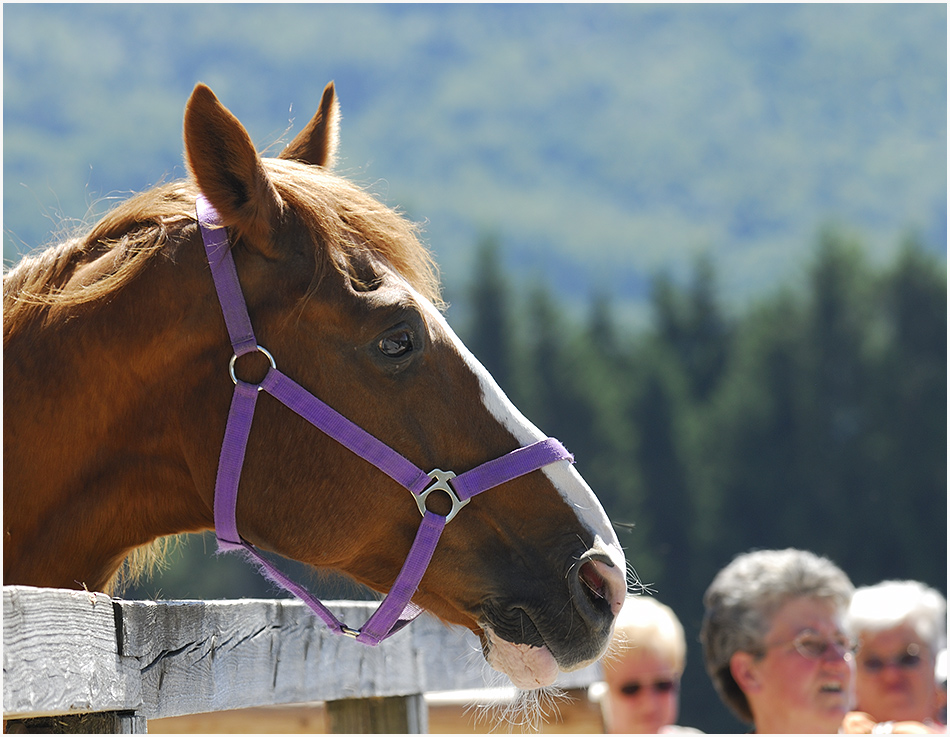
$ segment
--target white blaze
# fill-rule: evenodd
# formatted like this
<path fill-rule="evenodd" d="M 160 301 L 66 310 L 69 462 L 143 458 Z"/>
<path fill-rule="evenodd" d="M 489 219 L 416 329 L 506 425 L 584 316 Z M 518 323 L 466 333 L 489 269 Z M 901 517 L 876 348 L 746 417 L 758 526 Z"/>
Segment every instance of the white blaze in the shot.
<path fill-rule="evenodd" d="M 572 508 L 580 521 L 594 536 L 594 547 L 609 557 L 619 571 L 626 571 L 625 559 L 615 532 L 599 500 L 571 463 L 560 460 L 541 469 L 567 504 Z M 417 295 L 429 318 L 438 322 L 454 343 L 457 351 L 479 380 L 484 404 L 493 417 L 501 423 L 523 447 L 547 437 L 514 406 L 491 375 L 461 341 L 438 310 L 425 299 Z"/>
<path fill-rule="evenodd" d="M 575 513 L 580 522 L 593 535 L 593 549 L 607 557 L 616 568 L 608 570 L 605 564 L 599 563 L 610 579 L 608 597 L 615 617 L 623 602 L 626 566 L 625 559 L 614 530 L 599 501 L 585 481 L 568 461 L 558 461 L 541 468 L 562 498 Z M 460 340 L 439 311 L 427 300 L 416 294 L 430 321 L 430 330 L 437 325 L 453 343 L 457 351 L 480 382 L 483 401 L 490 414 L 508 430 L 522 447 L 544 439 L 545 435 L 514 406 L 488 372 Z M 489 645 L 486 654 L 487 661 L 493 668 L 507 674 L 515 686 L 522 689 L 533 689 L 553 684 L 560 669 L 549 648 L 514 644 L 499 637 L 487 623 L 481 622 Z M 585 663 L 576 663 L 574 669 L 594 662 L 595 658 Z"/>

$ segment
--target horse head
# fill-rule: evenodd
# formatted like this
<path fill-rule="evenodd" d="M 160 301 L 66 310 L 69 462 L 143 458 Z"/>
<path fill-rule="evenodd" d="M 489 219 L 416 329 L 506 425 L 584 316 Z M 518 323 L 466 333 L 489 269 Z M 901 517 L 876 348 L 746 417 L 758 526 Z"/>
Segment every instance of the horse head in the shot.
<path fill-rule="evenodd" d="M 78 311 L 102 332 L 109 324 L 125 340 L 128 369 L 151 399 L 120 401 L 124 442 L 140 446 L 128 428 L 152 427 L 150 453 L 164 458 L 161 488 L 122 505 L 129 514 L 156 521 L 102 557 L 114 565 L 129 548 L 162 534 L 212 527 L 216 468 L 233 384 L 227 372 L 231 349 L 194 218 L 178 211 L 200 193 L 211 203 L 225 229 L 255 335 L 286 376 L 419 467 L 461 473 L 546 437 L 519 412 L 455 334 L 441 314 L 435 268 L 408 221 L 332 171 L 338 128 L 337 100 L 331 82 L 316 115 L 277 158 L 260 158 L 245 128 L 205 85 L 196 86 L 185 111 L 184 140 L 190 178 L 127 207 L 127 221 L 154 228 L 156 201 L 175 216 L 164 219 L 161 251 L 103 305 Z M 446 527 L 412 601 L 447 622 L 467 627 L 480 636 L 487 661 L 523 688 L 551 684 L 559 671 L 580 668 L 603 654 L 625 594 L 625 561 L 612 527 L 591 489 L 568 461 L 558 461 L 475 496 Z M 236 511 L 237 529 L 247 542 L 320 568 L 338 570 L 379 591 L 389 591 L 419 527 L 420 511 L 404 487 L 264 394 L 260 395 L 247 448 Z M 79 268 L 64 283 L 90 283 L 116 256 L 102 244 L 122 242 L 117 233 L 99 233 Z M 252 352 L 233 363 L 236 376 L 253 385 L 269 370 L 264 354 Z M 100 365 L 122 366 L 123 355 L 106 355 L 105 340 L 95 339 Z M 8 372 L 24 362 L 12 337 L 4 354 Z M 426 503 L 438 514 L 447 514 L 449 498 L 434 494 Z M 15 431 L 5 429 L 5 454 L 17 454 L 20 444 Z M 132 391 L 132 382 L 111 377 L 117 395 Z M 21 577 L 5 555 L 5 583 Z M 62 329 L 76 329 L 76 320 L 63 320 Z M 99 407 L 101 422 L 116 423 Z"/>

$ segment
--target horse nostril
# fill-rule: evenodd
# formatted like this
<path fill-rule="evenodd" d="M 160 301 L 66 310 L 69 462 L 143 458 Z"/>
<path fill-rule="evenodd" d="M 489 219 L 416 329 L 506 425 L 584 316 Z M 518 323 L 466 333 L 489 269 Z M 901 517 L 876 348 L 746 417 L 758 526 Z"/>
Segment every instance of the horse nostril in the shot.
<path fill-rule="evenodd" d="M 578 611 L 587 620 L 599 628 L 608 624 L 613 619 L 611 587 L 605 573 L 607 566 L 602 562 L 590 560 L 586 560 L 576 569 L 573 585 Z"/>
<path fill-rule="evenodd" d="M 590 614 L 598 618 L 605 617 L 610 620 L 620 612 L 626 592 L 625 580 L 623 575 L 616 566 L 589 553 L 581 558 L 582 562 L 575 570 L 574 591 L 588 606 L 584 607 Z"/>
<path fill-rule="evenodd" d="M 607 601 L 608 595 L 608 588 L 606 580 L 597 570 L 593 562 L 588 561 L 581 566 L 579 572 L 580 579 L 586 588 L 585 592 L 590 600 L 596 604 L 600 601 Z"/>

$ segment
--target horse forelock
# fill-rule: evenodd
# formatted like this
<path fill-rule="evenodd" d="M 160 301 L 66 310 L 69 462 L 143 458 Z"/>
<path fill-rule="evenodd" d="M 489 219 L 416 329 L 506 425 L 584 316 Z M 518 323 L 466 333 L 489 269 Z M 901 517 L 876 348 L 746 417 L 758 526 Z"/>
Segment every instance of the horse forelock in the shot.
<path fill-rule="evenodd" d="M 41 311 L 95 302 L 126 286 L 184 225 L 194 222 L 194 201 L 199 191 L 192 181 L 178 181 L 138 194 L 114 207 L 87 233 L 27 257 L 4 274 L 3 325 L 5 342 Z M 263 161 L 280 195 L 313 235 L 323 261 L 339 269 L 347 269 L 356 251 L 366 247 L 380 257 L 432 303 L 441 305 L 438 271 L 429 251 L 420 243 L 417 226 L 352 183 L 317 168 L 295 162 L 268 158 Z M 69 286 L 67 282 L 75 268 L 110 252 L 113 262 L 94 282 Z"/>
<path fill-rule="evenodd" d="M 351 275 L 360 271 L 352 266 L 353 256 L 362 249 L 368 249 L 409 282 L 412 287 L 435 305 L 442 306 L 438 269 L 431 254 L 419 239 L 418 226 L 353 183 L 319 168 L 292 161 L 264 158 L 266 169 L 282 199 L 295 213 L 326 250 L 323 256 L 329 264 Z"/>

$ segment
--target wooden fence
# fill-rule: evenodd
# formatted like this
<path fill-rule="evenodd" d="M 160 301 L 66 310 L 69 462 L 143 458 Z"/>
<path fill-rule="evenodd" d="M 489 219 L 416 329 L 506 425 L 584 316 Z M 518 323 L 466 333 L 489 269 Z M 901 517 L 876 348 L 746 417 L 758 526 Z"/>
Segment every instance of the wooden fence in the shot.
<path fill-rule="evenodd" d="M 463 629 L 447 627 L 426 615 L 374 649 L 329 633 L 301 602 L 290 600 L 178 601 L 126 601 L 91 592 L 3 586 L 3 708 L 6 732 L 90 732 L 145 733 L 148 720 L 254 707 L 324 702 L 328 732 L 423 733 L 429 731 L 425 693 L 483 689 L 507 681 L 485 665 L 476 637 Z M 332 602 L 329 608 L 345 622 L 363 622 L 375 605 L 367 602 Z M 584 688 L 599 677 L 597 665 L 562 677 L 558 685 L 567 690 Z M 276 716 L 271 734 L 280 730 Z"/>

